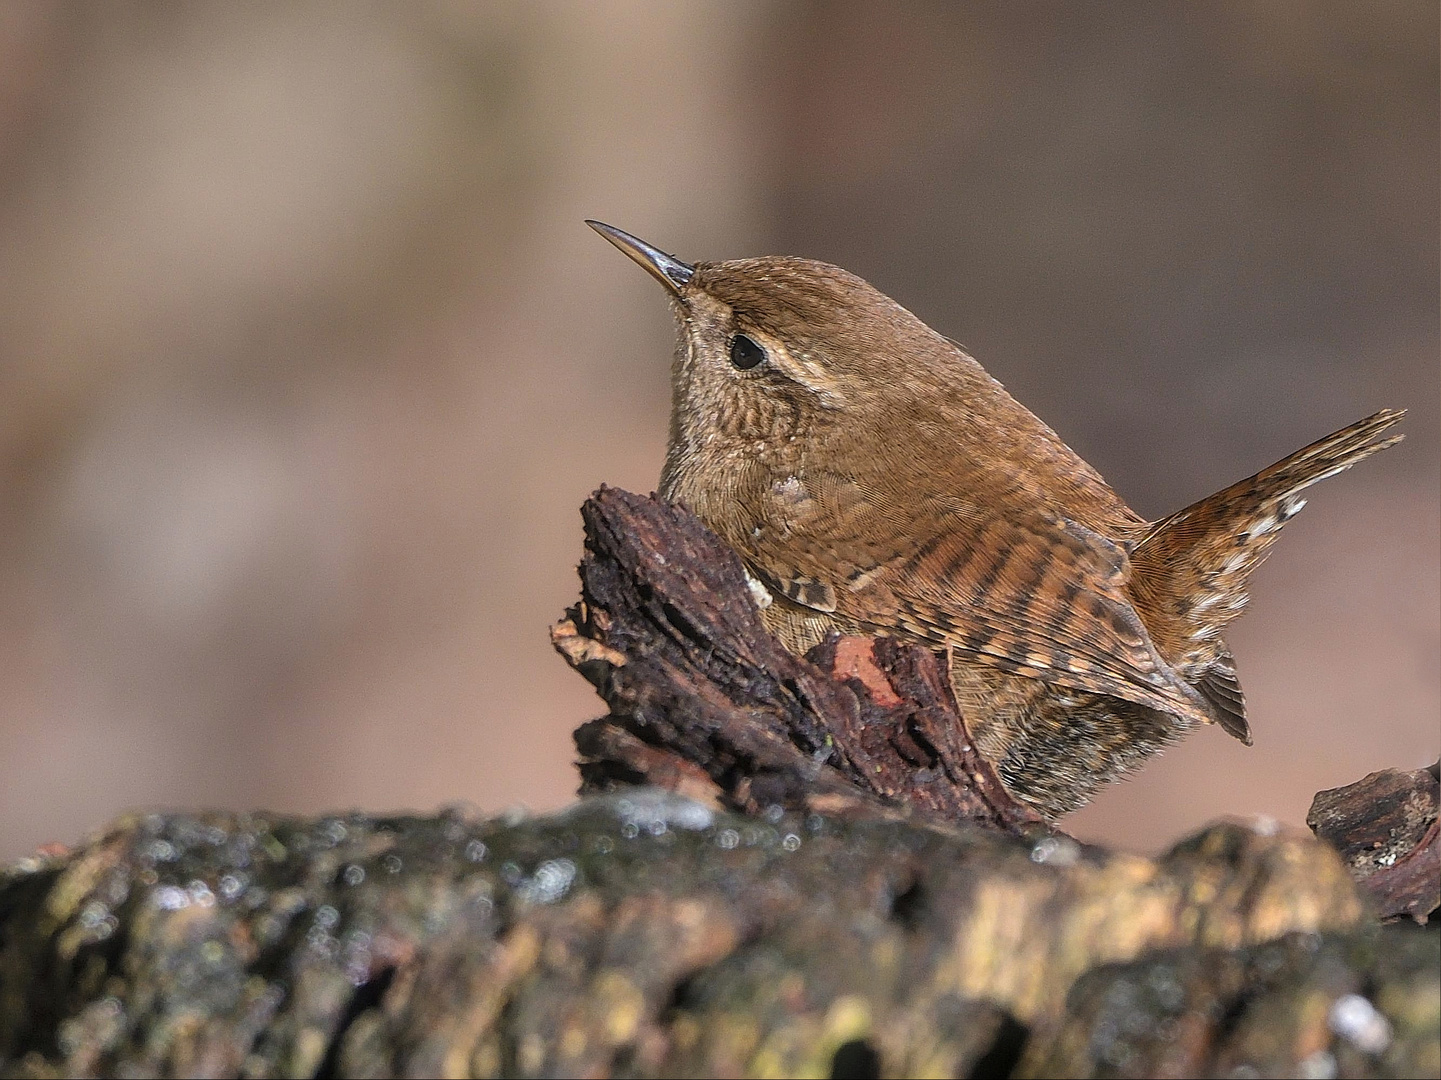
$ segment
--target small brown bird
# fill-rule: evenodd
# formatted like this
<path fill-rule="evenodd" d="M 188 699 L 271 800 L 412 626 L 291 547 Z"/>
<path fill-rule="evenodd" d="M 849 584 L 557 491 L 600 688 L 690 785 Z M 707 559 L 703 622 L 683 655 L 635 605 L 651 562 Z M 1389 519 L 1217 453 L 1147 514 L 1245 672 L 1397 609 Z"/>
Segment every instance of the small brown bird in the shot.
<path fill-rule="evenodd" d="M 681 331 L 672 369 L 673 409 L 660 493 L 689 507 L 741 555 L 768 628 L 793 652 L 804 652 L 830 632 L 908 637 L 943 651 L 966 728 L 1014 795 L 1052 818 L 1080 807 L 1098 786 L 1115 779 L 1200 723 L 1215 723 L 1248 745 L 1252 740 L 1234 661 L 1221 633 L 1247 603 L 1246 580 L 1304 501 L 1298 492 L 1399 441 L 1376 438 L 1403 415 L 1392 409 L 1376 413 L 1177 513 L 1152 523 L 1135 514 L 1055 433 L 1016 401 L 965 352 L 858 277 L 831 265 L 791 256 L 688 265 L 609 225 L 589 223 L 669 289 Z"/>

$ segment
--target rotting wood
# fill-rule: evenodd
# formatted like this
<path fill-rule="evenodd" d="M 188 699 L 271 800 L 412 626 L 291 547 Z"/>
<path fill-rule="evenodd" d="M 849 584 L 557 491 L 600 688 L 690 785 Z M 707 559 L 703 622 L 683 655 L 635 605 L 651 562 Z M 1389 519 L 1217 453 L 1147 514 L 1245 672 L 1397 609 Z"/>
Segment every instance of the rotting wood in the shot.
<path fill-rule="evenodd" d="M 597 688 L 611 712 L 577 731 L 583 793 L 646 783 L 699 796 L 753 814 L 770 808 L 903 814 L 952 823 L 967 822 L 1020 833 L 1047 828 L 1038 814 L 1013 799 L 967 737 L 940 660 L 930 650 L 885 638 L 830 637 L 803 659 L 788 653 L 763 627 L 738 557 L 692 515 L 658 499 L 603 487 L 582 509 L 586 532 L 581 601 L 551 633 L 558 651 Z"/>
<path fill-rule="evenodd" d="M 1377 771 L 1350 785 L 1322 791 L 1316 794 L 1306 820 L 1315 833 L 1338 849 L 1358 881 L 1373 896 L 1383 917 L 1409 916 L 1424 925 L 1441 904 L 1441 828 L 1438 824 L 1438 808 L 1441 798 L 1441 762 L 1427 768 L 1412 770 L 1389 769 Z"/>

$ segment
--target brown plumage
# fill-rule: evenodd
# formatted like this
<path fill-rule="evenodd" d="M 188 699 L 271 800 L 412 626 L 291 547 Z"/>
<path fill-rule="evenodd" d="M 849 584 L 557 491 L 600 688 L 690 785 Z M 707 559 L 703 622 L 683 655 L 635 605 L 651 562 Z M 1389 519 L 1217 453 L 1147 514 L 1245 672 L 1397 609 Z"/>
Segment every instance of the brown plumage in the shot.
<path fill-rule="evenodd" d="M 1297 492 L 1400 439 L 1375 440 L 1403 414 L 1381 411 L 1176 514 L 1151 524 L 1134 513 L 1094 471 L 960 349 L 853 274 L 827 264 L 780 256 L 689 266 L 617 230 L 591 223 L 671 290 L 681 331 L 672 373 L 673 413 L 660 493 L 689 506 L 740 554 L 754 578 L 764 621 L 792 651 L 804 651 L 831 631 L 895 635 L 924 641 L 949 655 L 952 684 L 969 731 L 1014 794 L 1052 817 L 1084 805 L 1092 792 L 1200 723 L 1214 723 L 1250 743 L 1244 701 L 1221 630 L 1246 604 L 1246 580 L 1302 502 Z"/>

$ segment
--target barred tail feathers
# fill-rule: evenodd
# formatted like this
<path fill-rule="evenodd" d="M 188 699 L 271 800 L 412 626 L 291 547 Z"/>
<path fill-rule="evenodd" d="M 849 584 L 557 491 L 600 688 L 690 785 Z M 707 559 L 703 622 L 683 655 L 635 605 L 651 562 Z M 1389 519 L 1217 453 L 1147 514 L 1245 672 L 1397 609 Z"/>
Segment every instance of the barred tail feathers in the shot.
<path fill-rule="evenodd" d="M 1243 704 L 1221 635 L 1223 628 L 1241 613 L 1247 602 L 1246 580 L 1265 558 L 1284 524 L 1306 504 L 1299 492 L 1402 440 L 1401 435 L 1377 439 L 1404 416 L 1404 410 L 1382 410 L 1294 453 L 1258 473 L 1151 525 L 1131 552 L 1132 588 L 1162 655 L 1206 694 L 1206 683 L 1219 681 L 1226 694 L 1208 695 L 1224 715 L 1221 722 L 1238 737 L 1246 738 Z"/>

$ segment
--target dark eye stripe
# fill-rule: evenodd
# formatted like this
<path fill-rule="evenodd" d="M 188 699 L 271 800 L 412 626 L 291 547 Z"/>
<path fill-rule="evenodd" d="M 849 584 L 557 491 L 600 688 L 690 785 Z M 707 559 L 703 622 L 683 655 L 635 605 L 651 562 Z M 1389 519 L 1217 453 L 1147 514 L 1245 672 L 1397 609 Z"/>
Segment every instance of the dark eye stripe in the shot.
<path fill-rule="evenodd" d="M 765 360 L 766 354 L 762 346 L 745 334 L 737 334 L 732 340 L 730 348 L 730 360 L 735 367 L 742 370 L 748 370 L 755 367 Z"/>

